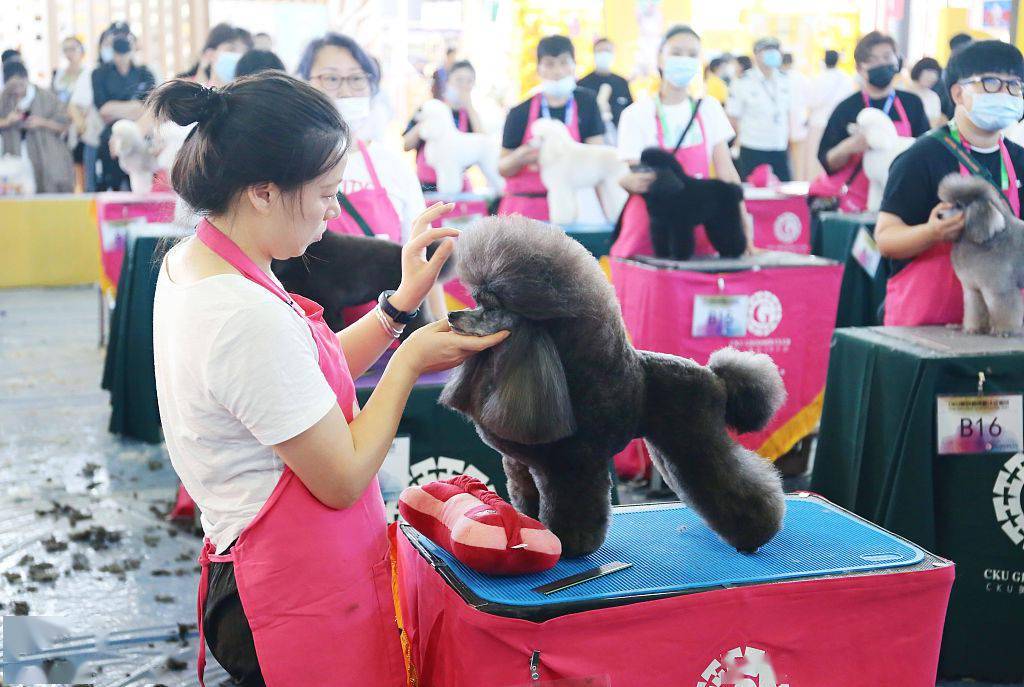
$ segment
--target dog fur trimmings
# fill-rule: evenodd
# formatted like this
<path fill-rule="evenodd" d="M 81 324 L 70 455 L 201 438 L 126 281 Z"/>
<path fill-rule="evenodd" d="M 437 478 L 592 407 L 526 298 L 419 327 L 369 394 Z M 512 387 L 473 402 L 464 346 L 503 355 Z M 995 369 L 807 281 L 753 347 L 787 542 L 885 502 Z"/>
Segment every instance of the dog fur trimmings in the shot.
<path fill-rule="evenodd" d="M 619 159 L 616 149 L 610 146 L 585 144 L 573 140 L 567 127 L 559 120 L 539 118 L 531 126 L 532 141 L 536 141 L 540 151 L 539 160 L 541 180 L 546 188 L 550 222 L 557 224 L 570 224 L 578 220 L 577 191 L 595 188 L 605 215 L 610 221 L 618 217 L 629 196 L 618 182 L 629 170 L 627 165 Z"/>
<path fill-rule="evenodd" d="M 636 437 L 645 437 L 653 458 L 671 488 L 686 499 L 724 539 L 741 551 L 754 551 L 778 532 L 785 507 L 780 479 L 768 461 L 738 445 L 726 430 L 749 431 L 765 426 L 786 396 L 780 375 L 768 356 L 726 349 L 715 353 L 706 368 L 684 358 L 633 349 L 628 339 L 614 291 L 591 254 L 573 239 L 545 224 L 517 216 L 484 218 L 463 232 L 456 247 L 458 275 L 481 307 L 448 315 L 454 331 L 478 336 L 509 328 L 511 336 L 501 344 L 469 359 L 457 370 L 441 394 L 441 402 L 471 418 L 484 441 L 502 453 L 512 502 L 522 513 L 538 518 L 561 539 L 565 556 L 587 555 L 603 543 L 610 520 L 608 461 Z"/>
<path fill-rule="evenodd" d="M 436 185 L 439 193 L 447 195 L 459 194 L 463 189 L 463 175 L 468 168 L 477 164 L 485 176 L 492 191 L 500 194 L 504 187 L 504 181 L 498 171 L 498 148 L 485 134 L 462 132 L 455 125 L 450 108 L 444 102 L 434 99 L 424 103 L 418 115 L 419 135 L 424 142 L 424 160 L 436 171 Z"/>
<path fill-rule="evenodd" d="M 1024 319 L 1024 300 L 1020 291 L 1024 286 L 1024 222 L 1013 215 L 1004 196 L 983 178 L 950 174 L 941 181 L 937 192 L 941 201 L 954 204 L 965 216 L 964 230 L 952 249 L 951 262 L 964 291 L 964 310 L 963 329 L 969 333 L 988 333 L 1004 336 L 1020 333 Z"/>

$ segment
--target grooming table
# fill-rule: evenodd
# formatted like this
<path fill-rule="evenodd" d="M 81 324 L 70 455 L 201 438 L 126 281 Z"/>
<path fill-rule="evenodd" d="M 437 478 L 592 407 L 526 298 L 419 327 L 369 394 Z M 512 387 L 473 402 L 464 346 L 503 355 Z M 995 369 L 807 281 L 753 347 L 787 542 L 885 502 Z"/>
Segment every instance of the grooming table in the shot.
<path fill-rule="evenodd" d="M 628 332 L 637 348 L 682 356 L 705 364 L 713 351 L 727 346 L 771 355 L 782 372 L 788 396 L 784 405 L 764 430 L 738 436 L 739 442 L 774 461 L 815 430 L 819 416 L 843 266 L 819 257 L 780 252 L 765 252 L 744 258 L 673 261 L 653 258 L 613 259 L 611 264 L 613 281 Z M 695 336 L 694 321 L 699 300 L 720 296 L 746 298 L 745 323 L 731 336 Z"/>
<path fill-rule="evenodd" d="M 172 193 L 155 193 L 141 194 L 125 192 L 104 192 L 95 195 L 96 216 L 99 234 L 102 269 L 101 278 L 101 286 L 109 293 L 117 290 L 128 239 L 129 228 L 138 229 L 148 223 L 164 224 L 172 222 L 177 196 Z"/>
<path fill-rule="evenodd" d="M 412 656 L 423 687 L 516 686 L 549 683 L 561 685 L 761 685 L 878 687 L 898 675 L 901 687 L 933 687 L 945 609 L 954 572 L 951 564 L 815 496 L 804 492 L 790 497 L 783 531 L 755 555 L 741 555 L 720 540 L 692 510 L 678 503 L 615 508 L 609 537 L 602 548 L 584 559 L 564 560 L 546 573 L 509 578 L 490 577 L 471 571 L 406 525 L 398 539 L 399 575 L 404 624 L 412 645 Z M 613 561 L 632 563 L 630 568 L 545 596 L 533 588 Z"/>

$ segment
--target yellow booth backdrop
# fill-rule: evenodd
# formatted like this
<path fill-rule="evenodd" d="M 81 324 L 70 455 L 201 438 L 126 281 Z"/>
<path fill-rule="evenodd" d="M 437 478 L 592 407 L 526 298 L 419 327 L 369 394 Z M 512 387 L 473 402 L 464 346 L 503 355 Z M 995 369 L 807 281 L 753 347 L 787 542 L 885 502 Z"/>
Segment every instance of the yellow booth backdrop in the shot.
<path fill-rule="evenodd" d="M 100 256 L 98 228 L 94 199 L 90 196 L 50 195 L 39 195 L 26 198 L 0 198 L 0 260 L 0 288 L 43 286 L 58 286 L 97 283 L 100 277 Z"/>

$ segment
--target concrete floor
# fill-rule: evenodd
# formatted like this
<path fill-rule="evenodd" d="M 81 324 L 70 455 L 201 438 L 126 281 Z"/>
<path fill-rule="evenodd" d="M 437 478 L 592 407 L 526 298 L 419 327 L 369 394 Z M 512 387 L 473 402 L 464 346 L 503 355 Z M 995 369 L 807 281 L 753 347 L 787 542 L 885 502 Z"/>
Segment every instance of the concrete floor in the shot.
<path fill-rule="evenodd" d="M 169 524 L 161 516 L 168 511 L 177 483 L 162 447 L 122 440 L 108 433 L 109 407 L 107 394 L 99 389 L 104 355 L 98 347 L 98 308 L 95 288 L 0 290 L 0 614 L 11 616 L 15 603 L 27 604 L 30 616 L 47 616 L 85 648 L 71 661 L 50 666 L 49 681 L 112 687 L 168 686 L 195 687 L 195 597 L 198 573 L 195 559 L 202 541 L 187 528 Z M 649 501 L 643 485 L 623 485 L 623 502 Z M 206 675 L 208 685 L 230 684 L 211 656 Z M 984 687 L 984 683 L 946 683 L 941 687 Z M 5 616 L 12 651 L 15 621 Z M 46 682 L 26 674 L 18 678 L 25 682 Z M 797 479 L 786 485 L 794 490 L 806 484 Z M 10 684 L 17 676 L 9 673 L 1 684 Z M 49 644 L 56 640 L 50 635 L 38 639 Z"/>

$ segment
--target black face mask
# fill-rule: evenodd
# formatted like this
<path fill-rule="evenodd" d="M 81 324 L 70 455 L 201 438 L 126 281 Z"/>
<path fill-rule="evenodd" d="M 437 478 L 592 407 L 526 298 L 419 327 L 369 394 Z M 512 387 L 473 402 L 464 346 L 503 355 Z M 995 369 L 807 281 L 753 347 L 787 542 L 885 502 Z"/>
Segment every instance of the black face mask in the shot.
<path fill-rule="evenodd" d="M 898 70 L 894 65 L 888 64 L 884 64 L 870 68 L 867 73 L 868 77 L 868 82 L 873 86 L 877 88 L 886 88 L 891 84 Z"/>

